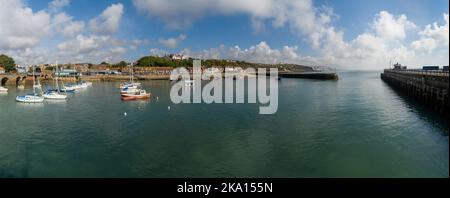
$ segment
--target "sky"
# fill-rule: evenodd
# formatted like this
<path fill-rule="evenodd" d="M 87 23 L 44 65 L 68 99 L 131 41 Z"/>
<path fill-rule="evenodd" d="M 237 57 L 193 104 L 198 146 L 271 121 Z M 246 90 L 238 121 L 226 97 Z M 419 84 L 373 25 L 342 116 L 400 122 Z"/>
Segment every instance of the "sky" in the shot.
<path fill-rule="evenodd" d="M 339 69 L 377 70 L 389 67 L 389 62 L 399 62 L 413 69 L 425 65 L 449 65 L 449 0 L 443 0 L 305 0 L 101 0 L 42 0 L 38 1 L 24 0 L 0 0 L 0 53 L 12 56 L 18 64 L 25 65 L 47 63 L 73 63 L 84 62 L 99 63 L 103 61 L 114 63 L 122 60 L 134 61 L 143 56 L 176 53 L 195 58 L 221 58 L 263 63 L 291 63 L 315 66 L 328 66 Z"/>

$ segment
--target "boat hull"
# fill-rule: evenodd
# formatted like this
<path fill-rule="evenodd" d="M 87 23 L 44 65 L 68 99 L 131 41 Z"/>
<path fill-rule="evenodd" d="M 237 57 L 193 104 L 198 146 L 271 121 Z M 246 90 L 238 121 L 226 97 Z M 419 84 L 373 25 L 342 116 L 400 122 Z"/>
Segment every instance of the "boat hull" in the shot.
<path fill-rule="evenodd" d="M 55 93 L 57 94 L 49 93 L 51 94 L 45 94 L 42 96 L 46 99 L 59 100 L 64 100 L 68 97 L 65 95 L 59 94 Z"/>
<path fill-rule="evenodd" d="M 150 96 L 152 95 L 148 94 L 137 95 L 133 94 L 122 94 L 121 97 L 122 95 L 122 100 L 133 100 L 146 99 L 150 99 Z"/>
<path fill-rule="evenodd" d="M 32 96 L 29 95 L 25 96 L 17 96 L 16 99 L 17 102 L 28 103 L 42 103 L 44 101 L 44 97 L 38 96 Z"/>

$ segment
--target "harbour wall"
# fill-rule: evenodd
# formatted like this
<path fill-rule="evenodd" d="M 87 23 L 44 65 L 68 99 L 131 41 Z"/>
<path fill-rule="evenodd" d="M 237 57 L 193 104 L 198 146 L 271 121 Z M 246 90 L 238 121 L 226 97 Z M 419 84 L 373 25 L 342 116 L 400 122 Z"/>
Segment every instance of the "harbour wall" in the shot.
<path fill-rule="evenodd" d="M 381 75 L 381 79 L 389 85 L 398 90 L 405 93 L 421 102 L 436 112 L 447 118 L 449 117 L 449 73 L 441 71 L 433 71 L 411 70 L 402 70 L 386 69 Z"/>

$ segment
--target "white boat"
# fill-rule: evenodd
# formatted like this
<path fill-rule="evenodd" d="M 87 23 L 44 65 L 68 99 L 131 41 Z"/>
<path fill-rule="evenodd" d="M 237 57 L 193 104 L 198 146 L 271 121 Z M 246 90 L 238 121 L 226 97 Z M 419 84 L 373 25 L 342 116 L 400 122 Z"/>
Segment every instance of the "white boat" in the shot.
<path fill-rule="evenodd" d="M 33 70 L 33 92 L 32 94 L 28 94 L 23 96 L 17 96 L 16 99 L 17 102 L 30 103 L 42 103 L 44 101 L 44 97 L 39 95 L 36 93 L 36 89 L 40 87 L 36 86 L 34 72 L 34 67 Z"/>
<path fill-rule="evenodd" d="M 24 85 L 19 85 L 18 84 L 17 89 L 23 90 L 25 87 Z"/>
<path fill-rule="evenodd" d="M 61 91 L 66 92 L 74 92 L 76 89 L 73 87 L 69 85 L 65 85 L 61 90 Z"/>
<path fill-rule="evenodd" d="M 146 90 L 140 89 L 139 88 L 136 92 L 132 93 L 121 94 L 122 98 L 122 100 L 130 100 L 145 99 L 149 99 L 151 95 L 151 94 L 146 92 Z"/>
<path fill-rule="evenodd" d="M 44 101 L 44 97 L 40 96 L 36 94 L 27 94 L 29 95 L 22 96 L 18 96 L 16 97 L 16 101 L 20 102 L 29 103 L 42 103 Z"/>
<path fill-rule="evenodd" d="M 4 93 L 9 91 L 8 90 L 8 89 L 4 87 L 0 86 L 0 92 Z"/>
<path fill-rule="evenodd" d="M 119 93 L 124 94 L 130 94 L 135 93 L 139 91 L 139 89 L 134 87 L 128 87 L 121 89 L 121 92 Z"/>
<path fill-rule="evenodd" d="M 59 88 L 58 77 L 59 76 L 55 75 L 55 89 L 53 90 L 49 90 L 44 93 L 43 96 L 46 99 L 61 100 L 65 100 L 67 97 L 67 95 L 61 93 Z M 58 65 L 56 62 L 56 70 L 58 69 Z"/>
<path fill-rule="evenodd" d="M 92 82 L 81 81 L 78 85 L 83 88 L 91 87 L 92 86 Z"/>
<path fill-rule="evenodd" d="M 71 83 L 73 84 L 68 84 L 64 85 L 64 91 L 73 91 L 78 90 L 83 88 L 87 88 L 87 85 L 75 84 Z"/>
<path fill-rule="evenodd" d="M 130 83 L 132 82 L 124 82 L 126 83 L 121 83 L 120 85 L 120 89 L 129 88 L 129 87 L 133 88 L 137 88 L 142 85 L 141 84 L 141 83 L 136 82 Z"/>
<path fill-rule="evenodd" d="M 58 91 L 50 91 L 45 93 L 44 92 L 43 97 L 46 99 L 62 100 L 65 100 L 67 97 L 68 96 L 63 94 L 56 92 Z"/>

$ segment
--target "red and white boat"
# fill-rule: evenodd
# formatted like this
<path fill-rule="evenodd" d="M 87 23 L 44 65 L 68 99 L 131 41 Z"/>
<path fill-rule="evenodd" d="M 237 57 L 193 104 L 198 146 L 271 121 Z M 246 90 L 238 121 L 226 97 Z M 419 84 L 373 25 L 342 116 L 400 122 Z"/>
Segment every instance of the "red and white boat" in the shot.
<path fill-rule="evenodd" d="M 121 94 L 122 98 L 122 100 L 130 100 L 145 99 L 149 99 L 151 95 L 151 94 L 146 92 L 145 90 L 141 89 L 133 93 L 125 93 Z"/>

